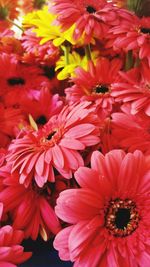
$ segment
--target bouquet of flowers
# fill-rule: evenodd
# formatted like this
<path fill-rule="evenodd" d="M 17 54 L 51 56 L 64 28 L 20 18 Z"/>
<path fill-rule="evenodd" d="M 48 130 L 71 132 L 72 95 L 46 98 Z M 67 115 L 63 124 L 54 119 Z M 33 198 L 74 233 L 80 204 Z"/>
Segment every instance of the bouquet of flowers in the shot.
<path fill-rule="evenodd" d="M 45 242 L 52 240 L 53 246 L 58 252 L 63 265 L 63 261 L 71 261 L 75 267 L 150 267 L 150 216 L 149 212 L 150 196 L 150 11 L 150 2 L 142 0 L 31 0 L 0 0 L 0 186 L 0 267 L 15 267 L 32 257 L 32 252 L 25 252 L 22 241 L 29 238 L 35 241 L 40 236 Z"/>

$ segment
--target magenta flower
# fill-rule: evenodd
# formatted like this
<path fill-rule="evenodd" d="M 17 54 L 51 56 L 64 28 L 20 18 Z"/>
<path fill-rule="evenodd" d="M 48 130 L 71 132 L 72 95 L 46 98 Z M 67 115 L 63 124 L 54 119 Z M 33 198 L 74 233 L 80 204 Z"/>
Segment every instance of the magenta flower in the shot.
<path fill-rule="evenodd" d="M 139 150 L 132 153 L 125 154 L 123 150 L 112 150 L 104 156 L 98 151 L 94 152 L 91 159 L 91 169 L 86 167 L 81 167 L 75 172 L 75 177 L 81 188 L 75 189 L 71 189 L 63 191 L 57 201 L 56 212 L 61 219 L 71 225 L 59 232 L 54 241 L 54 247 L 59 251 L 59 255 L 62 260 L 71 260 L 75 267 L 109 267 L 113 266 L 116 267 L 123 266 L 121 267 L 133 266 L 138 267 L 149 266 L 150 254 L 150 222 L 149 207 L 150 185 L 150 163 Z"/>
<path fill-rule="evenodd" d="M 148 63 L 146 61 L 142 61 L 139 67 L 133 68 L 126 72 L 120 72 L 120 79 L 119 81 L 114 83 L 112 89 L 111 96 L 114 97 L 115 101 L 117 102 L 130 104 L 131 108 L 131 114 L 135 115 L 136 114 L 144 111 L 146 115 L 150 116 L 150 91 L 149 86 L 150 82 L 149 67 Z"/>
<path fill-rule="evenodd" d="M 111 87 L 114 82 L 117 81 L 118 73 L 118 72 L 121 68 L 122 64 L 122 60 L 116 59 L 110 60 L 106 58 L 101 58 L 97 61 L 96 66 L 91 62 L 89 63 L 89 67 L 88 71 L 86 71 L 80 67 L 75 70 L 76 76 L 76 77 L 71 79 L 71 81 L 75 83 L 74 84 L 73 86 L 65 89 L 66 97 L 68 101 L 76 102 L 85 100 L 92 101 L 95 103 L 99 114 L 105 116 L 109 114 L 112 110 L 113 102 L 114 104 L 114 99 L 111 95 Z"/>

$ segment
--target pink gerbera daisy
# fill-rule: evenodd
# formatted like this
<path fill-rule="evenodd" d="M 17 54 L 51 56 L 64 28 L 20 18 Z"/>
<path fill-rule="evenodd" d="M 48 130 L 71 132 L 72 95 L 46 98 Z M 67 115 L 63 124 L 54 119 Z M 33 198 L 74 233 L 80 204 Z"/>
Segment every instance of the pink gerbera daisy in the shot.
<path fill-rule="evenodd" d="M 135 68 L 132 69 L 127 72 L 120 72 L 120 81 L 116 83 L 114 83 L 112 89 L 111 96 L 114 97 L 117 102 L 129 103 L 131 106 L 131 114 L 136 114 L 142 111 L 144 111 L 149 117 L 150 115 L 150 89 L 149 91 L 150 86 L 150 82 L 149 67 L 147 63 L 148 62 L 143 61 L 139 67 Z"/>
<path fill-rule="evenodd" d="M 53 184 L 47 183 L 42 189 L 37 186 L 34 181 L 28 188 L 25 188 L 24 185 L 19 184 L 18 180 L 10 175 L 10 167 L 6 166 L 6 167 L 1 168 L 0 172 L 1 178 L 3 181 L 3 189 L 0 193 L 0 199 L 4 206 L 4 212 L 9 214 L 12 220 L 12 224 L 15 229 L 23 230 L 25 234 L 25 238 L 31 237 L 35 241 L 40 233 L 44 240 L 48 239 L 52 233 L 55 234 L 61 229 L 61 227 L 57 217 L 53 209 L 53 196 L 55 199 L 55 187 L 57 183 L 55 185 Z"/>
<path fill-rule="evenodd" d="M 111 3 L 107 3 L 107 1 L 103 0 L 98 1 L 92 0 L 58 0 L 54 0 L 50 10 L 58 15 L 57 19 L 57 23 L 61 25 L 63 30 L 67 29 L 74 24 L 75 24 L 74 38 L 77 39 L 81 37 L 82 36 L 84 36 L 84 39 L 85 43 L 89 43 L 93 37 L 100 39 L 101 39 L 105 36 L 108 31 L 109 27 L 108 25 L 113 24 L 118 22 L 118 18 L 116 13 L 116 9 Z"/>
<path fill-rule="evenodd" d="M 113 150 L 104 156 L 98 151 L 94 152 L 91 159 L 91 169 L 86 167 L 80 167 L 74 175 L 81 188 L 77 189 L 71 189 L 63 191 L 57 201 L 56 212 L 60 218 L 71 225 L 59 232 L 54 241 L 54 247 L 59 251 L 59 255 L 62 260 L 70 260 L 75 263 L 74 267 L 113 267 L 124 267 L 131 266 L 140 267 L 149 267 L 150 257 L 150 220 L 149 207 L 150 185 L 150 164 L 141 152 L 137 150 L 132 154 L 130 153 L 126 154 L 121 150 Z"/>
<path fill-rule="evenodd" d="M 113 103 L 114 103 L 114 99 L 111 95 L 111 85 L 117 80 L 118 72 L 121 68 L 122 63 L 121 60 L 117 59 L 110 60 L 106 58 L 102 58 L 96 63 L 96 67 L 91 61 L 89 64 L 89 69 L 90 70 L 86 71 L 80 67 L 76 69 L 75 74 L 76 72 L 76 77 L 71 80 L 75 83 L 72 87 L 66 89 L 65 91 L 67 100 L 74 101 L 72 102 L 87 100 L 95 102 L 99 113 L 104 115 L 105 113 L 105 116 L 109 114 L 111 112 Z"/>
<path fill-rule="evenodd" d="M 40 45 L 41 38 L 37 37 L 35 33 L 31 30 L 33 29 L 29 29 L 25 31 L 23 36 L 21 40 L 22 40 L 22 45 L 24 49 L 24 55 L 23 59 L 28 63 L 29 59 L 32 58 L 32 62 L 34 59 L 34 62 L 39 64 L 42 65 L 49 65 L 51 66 L 55 64 L 59 57 L 59 49 L 53 45 L 54 44 L 50 41 L 49 41 L 44 44 Z"/>
<path fill-rule="evenodd" d="M 8 162 L 12 164 L 12 174 L 17 173 L 19 179 L 21 184 L 25 183 L 27 187 L 34 176 L 36 182 L 39 187 L 42 187 L 47 181 L 54 182 L 55 178 L 54 176 L 53 167 L 59 171 L 65 178 L 72 178 L 72 172 L 76 170 L 78 167 L 84 165 L 83 160 L 78 150 L 84 150 L 88 146 L 92 146 L 99 143 L 99 129 L 98 125 L 99 121 L 97 115 L 95 114 L 95 108 L 91 107 L 91 102 L 83 102 L 73 106 L 65 106 L 59 115 L 53 116 L 44 127 L 37 131 L 32 131 L 26 134 L 21 138 L 12 141 L 11 145 L 9 147 L 9 153 L 7 158 Z"/>

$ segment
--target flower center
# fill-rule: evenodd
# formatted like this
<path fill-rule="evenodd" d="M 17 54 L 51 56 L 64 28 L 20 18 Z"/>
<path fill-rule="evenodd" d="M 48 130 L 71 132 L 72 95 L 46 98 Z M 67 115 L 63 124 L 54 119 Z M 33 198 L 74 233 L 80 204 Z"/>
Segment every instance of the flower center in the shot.
<path fill-rule="evenodd" d="M 50 139 L 55 135 L 56 131 L 51 132 L 49 135 L 48 135 L 46 139 L 48 140 L 52 140 Z"/>
<path fill-rule="evenodd" d="M 20 77 L 14 77 L 10 78 L 7 80 L 8 84 L 12 86 L 17 85 L 24 85 L 25 83 L 24 79 Z"/>
<path fill-rule="evenodd" d="M 91 14 L 96 12 L 96 9 L 91 6 L 87 6 L 86 9 L 87 12 Z"/>
<path fill-rule="evenodd" d="M 124 229 L 126 226 L 127 228 L 127 226 L 130 221 L 130 212 L 131 210 L 129 209 L 121 208 L 120 207 L 116 213 L 116 217 L 115 222 L 117 228 L 120 229 Z"/>
<path fill-rule="evenodd" d="M 123 200 L 119 199 L 115 199 L 110 202 L 106 212 L 105 219 L 105 225 L 109 232 L 113 235 L 117 237 L 123 237 L 127 236 L 131 234 L 135 231 L 138 226 L 138 225 L 140 218 L 140 217 L 135 204 L 132 200 L 127 199 Z"/>
<path fill-rule="evenodd" d="M 98 85 L 94 88 L 94 92 L 98 94 L 104 94 L 108 92 L 109 90 L 108 86 L 106 85 L 101 84 L 103 85 Z"/>
<path fill-rule="evenodd" d="M 43 115 L 42 115 L 36 119 L 36 123 L 42 125 L 46 124 L 47 120 L 45 116 Z"/>
<path fill-rule="evenodd" d="M 55 71 L 55 67 L 52 66 L 52 67 L 45 66 L 44 69 L 44 73 L 46 77 L 50 79 L 50 80 L 54 78 L 56 74 Z"/>
<path fill-rule="evenodd" d="M 150 34 L 150 28 L 144 28 L 144 27 L 140 29 L 141 32 L 145 34 Z"/>

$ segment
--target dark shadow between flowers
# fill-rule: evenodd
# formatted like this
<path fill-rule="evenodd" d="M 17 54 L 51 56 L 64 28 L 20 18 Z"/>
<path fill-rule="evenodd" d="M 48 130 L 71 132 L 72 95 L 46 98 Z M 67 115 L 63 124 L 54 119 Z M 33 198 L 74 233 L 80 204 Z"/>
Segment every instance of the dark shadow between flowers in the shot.
<path fill-rule="evenodd" d="M 73 265 L 72 263 L 68 262 L 61 261 L 58 256 L 58 255 L 57 251 L 53 248 L 52 241 L 45 242 L 40 238 L 38 238 L 37 241 L 32 241 L 31 239 L 27 240 L 24 241 L 23 244 L 25 251 L 32 251 L 33 255 L 29 260 L 24 263 L 19 265 L 19 267 L 72 267 Z"/>

